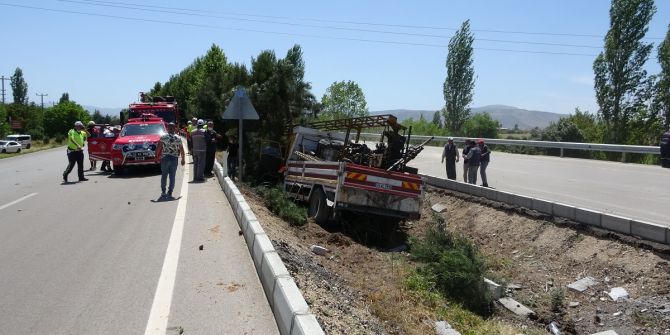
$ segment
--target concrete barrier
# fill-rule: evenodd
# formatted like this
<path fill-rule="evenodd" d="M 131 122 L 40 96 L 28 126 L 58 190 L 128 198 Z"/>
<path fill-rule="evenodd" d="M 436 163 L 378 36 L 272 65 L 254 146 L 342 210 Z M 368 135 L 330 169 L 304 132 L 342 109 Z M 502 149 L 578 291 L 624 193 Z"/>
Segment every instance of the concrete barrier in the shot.
<path fill-rule="evenodd" d="M 592 226 L 601 227 L 601 213 L 593 210 L 581 208 L 575 208 L 575 220 L 578 222 L 587 224 Z"/>
<path fill-rule="evenodd" d="M 647 240 L 661 243 L 670 244 L 670 227 L 619 216 L 542 199 L 534 198 L 512 193 L 458 182 L 428 175 L 421 175 L 425 184 L 454 191 L 487 198 L 492 200 L 535 210 L 544 213 L 615 232 L 639 237 Z"/>
<path fill-rule="evenodd" d="M 601 227 L 605 229 L 629 235 L 631 235 L 631 220 L 627 218 L 608 214 L 601 214 Z"/>
<path fill-rule="evenodd" d="M 631 220 L 631 234 L 634 236 L 640 237 L 644 239 L 655 241 L 657 242 L 670 244 L 667 240 L 667 227 L 647 222 L 635 220 Z"/>
<path fill-rule="evenodd" d="M 217 160 L 215 164 L 215 173 L 219 179 L 220 184 L 230 203 L 248 247 L 265 293 L 276 320 L 281 335 L 321 335 L 325 334 L 315 317 L 310 313 L 309 308 L 297 286 L 273 246 L 269 238 L 265 233 L 260 223 L 241 193 L 230 179 L 224 176 L 222 167 Z"/>

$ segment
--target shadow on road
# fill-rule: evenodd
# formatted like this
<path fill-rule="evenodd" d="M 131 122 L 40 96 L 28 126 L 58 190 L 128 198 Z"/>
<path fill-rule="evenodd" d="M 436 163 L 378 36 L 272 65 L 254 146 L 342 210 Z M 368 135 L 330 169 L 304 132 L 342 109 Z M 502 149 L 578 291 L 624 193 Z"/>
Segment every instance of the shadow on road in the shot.
<path fill-rule="evenodd" d="M 161 174 L 160 166 L 133 166 L 131 167 L 125 167 L 119 171 L 111 174 L 107 177 L 114 179 L 118 178 L 122 179 L 139 178 L 143 178 L 155 176 Z M 108 173 L 99 173 L 99 175 L 105 175 Z"/>

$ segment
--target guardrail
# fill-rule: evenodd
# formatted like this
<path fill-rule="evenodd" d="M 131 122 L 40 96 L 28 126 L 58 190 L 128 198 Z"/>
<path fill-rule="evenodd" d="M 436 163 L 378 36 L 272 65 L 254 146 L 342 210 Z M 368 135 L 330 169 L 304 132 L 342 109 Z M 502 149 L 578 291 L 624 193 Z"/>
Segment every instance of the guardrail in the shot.
<path fill-rule="evenodd" d="M 534 141 L 528 140 L 492 139 L 485 138 L 484 141 L 488 144 L 512 146 L 520 146 L 542 148 L 553 148 L 560 149 L 560 156 L 563 157 L 564 149 L 575 150 L 597 151 L 610 152 L 617 152 L 623 154 L 622 161 L 625 161 L 625 153 L 647 154 L 660 155 L 660 146 L 654 146 L 619 145 L 615 144 L 603 144 L 568 142 Z M 372 139 L 379 139 L 381 134 L 365 133 L 360 133 L 361 138 Z M 411 135 L 412 140 L 422 141 L 430 138 L 432 136 L 416 135 Z M 454 142 L 459 143 L 464 143 L 467 137 L 454 137 Z M 448 137 L 439 136 L 435 136 L 434 141 L 446 142 Z"/>

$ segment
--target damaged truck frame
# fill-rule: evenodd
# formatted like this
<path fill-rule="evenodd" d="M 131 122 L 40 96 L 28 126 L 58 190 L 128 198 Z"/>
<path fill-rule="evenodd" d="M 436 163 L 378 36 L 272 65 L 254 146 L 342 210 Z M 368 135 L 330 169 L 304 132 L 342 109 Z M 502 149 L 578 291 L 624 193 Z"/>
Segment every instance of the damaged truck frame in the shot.
<path fill-rule="evenodd" d="M 315 122 L 305 126 L 292 126 L 291 139 L 284 170 L 284 190 L 295 199 L 308 202 L 308 214 L 320 225 L 332 220 L 339 221 L 348 213 L 356 215 L 364 214 L 396 223 L 403 219 L 419 219 L 424 189 L 421 178 L 417 173 L 417 169 L 405 165 L 424 149 L 423 147 L 430 139 L 417 146 L 409 145 L 411 131 L 397 122 L 397 118 L 391 115 L 365 117 Z M 379 142 L 374 143 L 375 148 L 371 149 L 364 143 L 359 143 L 361 129 L 382 129 Z"/>

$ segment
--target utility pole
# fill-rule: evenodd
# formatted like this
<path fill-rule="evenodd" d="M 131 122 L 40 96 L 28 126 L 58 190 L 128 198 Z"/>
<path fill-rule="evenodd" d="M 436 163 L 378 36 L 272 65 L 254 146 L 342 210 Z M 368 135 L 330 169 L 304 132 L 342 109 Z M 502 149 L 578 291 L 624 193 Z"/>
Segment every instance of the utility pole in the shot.
<path fill-rule="evenodd" d="M 37 93 L 35 94 L 41 98 L 41 108 L 43 112 L 44 109 L 44 103 L 43 98 L 46 96 L 48 96 L 48 94 L 43 94 Z"/>
<path fill-rule="evenodd" d="M 3 76 L 0 76 L 0 80 L 2 84 L 1 85 L 1 90 L 0 90 L 2 97 L 2 103 L 4 106 L 5 102 L 5 92 L 6 92 L 5 88 L 4 83 L 7 79 L 8 82 L 10 79 L 11 78 L 5 78 L 4 74 Z"/>

